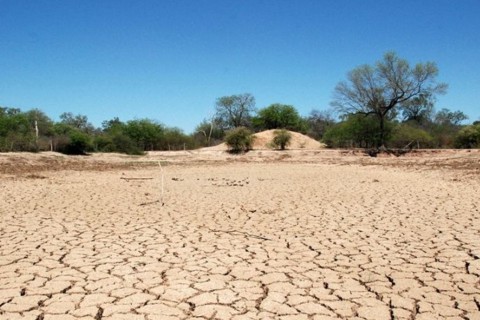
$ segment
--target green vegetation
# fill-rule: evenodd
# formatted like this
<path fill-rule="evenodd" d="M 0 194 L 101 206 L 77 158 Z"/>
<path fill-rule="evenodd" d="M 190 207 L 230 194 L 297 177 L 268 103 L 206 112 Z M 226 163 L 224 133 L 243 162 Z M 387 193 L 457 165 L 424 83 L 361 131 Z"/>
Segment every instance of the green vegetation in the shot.
<path fill-rule="evenodd" d="M 253 144 L 254 138 L 252 131 L 245 127 L 238 127 L 233 129 L 232 129 L 227 132 L 225 138 L 225 142 L 228 147 L 230 152 L 235 153 L 247 152 L 247 151 L 251 150 Z"/>
<path fill-rule="evenodd" d="M 132 120 L 125 123 L 116 118 L 103 122 L 102 128 L 95 128 L 84 115 L 75 115 L 71 113 L 63 113 L 60 117 L 60 121 L 55 123 L 42 112 L 36 109 L 24 112 L 18 109 L 1 107 L 0 112 L 0 152 L 23 151 L 35 152 L 42 151 L 55 151 L 75 155 L 84 155 L 90 152 L 118 152 L 130 154 L 142 154 L 148 150 L 179 150 L 194 147 L 194 139 L 177 128 L 170 128 L 148 119 Z"/>
<path fill-rule="evenodd" d="M 387 122 L 395 118 L 402 106 L 408 106 L 413 99 L 422 97 L 428 99 L 436 94 L 440 94 L 446 91 L 447 85 L 443 83 L 437 83 L 436 78 L 438 74 L 438 69 L 434 63 L 430 62 L 424 64 L 420 63 L 411 68 L 407 61 L 398 57 L 394 52 L 384 54 L 383 60 L 377 62 L 375 66 L 365 65 L 353 69 L 348 75 L 348 81 L 340 82 L 335 89 L 335 99 L 332 104 L 338 112 L 344 115 L 355 114 L 372 115 L 378 123 L 376 147 L 385 146 L 388 139 Z"/>
<path fill-rule="evenodd" d="M 354 147 L 361 148 L 372 148 L 378 145 L 381 141 L 380 132 L 380 126 L 375 116 L 371 115 L 363 116 L 365 115 L 350 114 L 344 120 L 334 125 L 326 131 L 323 137 L 323 142 L 327 144 L 327 146 L 338 148 L 350 148 Z M 391 125 L 387 122 L 384 126 L 383 132 L 384 138 L 388 139 L 391 134 Z"/>
<path fill-rule="evenodd" d="M 435 111 L 435 95 L 445 93 L 447 85 L 436 81 L 438 70 L 434 63 L 429 62 L 413 66 L 393 53 L 386 53 L 382 60 L 373 65 L 363 65 L 352 70 L 348 75 L 347 81 L 341 82 L 336 86 L 331 110 L 312 110 L 308 116 L 302 117 L 293 105 L 275 103 L 256 111 L 254 95 L 247 93 L 220 97 L 215 102 L 215 114 L 197 125 L 194 132 L 188 135 L 178 128 L 168 127 L 152 119 L 136 119 L 123 122 L 117 117 L 103 122 L 99 129 L 89 122 L 87 116 L 68 112 L 62 113 L 58 122 L 53 121 L 39 109 L 25 111 L 15 108 L 0 107 L 0 152 L 25 151 L 29 152 L 54 151 L 70 154 L 84 155 L 93 152 L 116 152 L 139 155 L 151 150 L 182 150 L 213 146 L 225 141 L 232 152 L 244 152 L 250 149 L 253 141 L 252 133 L 270 129 L 277 129 L 273 143 L 277 148 L 286 149 L 291 138 L 287 130 L 301 132 L 334 148 L 359 148 L 378 149 L 382 147 L 403 148 L 480 148 L 480 125 L 478 121 L 470 125 L 463 125 L 468 117 L 462 112 L 445 108 Z"/>
<path fill-rule="evenodd" d="M 413 126 L 407 123 L 396 124 L 392 131 L 392 136 L 390 140 L 391 141 L 390 145 L 395 148 L 408 148 L 410 149 L 416 147 L 429 148 L 433 147 L 433 136 L 423 129 L 418 127 Z"/>
<path fill-rule="evenodd" d="M 286 148 L 290 143 L 292 138 L 292 134 L 288 131 L 284 129 L 280 130 L 275 130 L 274 133 L 274 137 L 272 141 L 272 143 L 275 147 L 280 149 L 281 150 L 285 150 Z"/>
<path fill-rule="evenodd" d="M 211 119 L 210 121 L 204 120 L 196 127 L 193 134 L 193 138 L 197 146 L 207 147 L 220 144 L 223 140 L 225 135 L 225 131 L 215 122 L 215 119 Z"/>
<path fill-rule="evenodd" d="M 243 151 L 250 149 L 248 140 L 238 140 L 246 129 L 253 131 L 260 131 L 267 128 L 262 126 L 239 127 L 239 130 L 224 130 L 215 119 L 202 121 L 191 135 L 184 134 L 180 129 L 168 127 L 149 119 L 139 119 L 122 122 L 118 117 L 103 122 L 101 128 L 96 128 L 88 122 L 87 116 L 63 114 L 58 122 L 54 122 L 40 110 L 35 109 L 25 112 L 12 108 L 0 108 L 0 152 L 23 151 L 31 152 L 46 151 L 54 151 L 70 154 L 84 155 L 93 152 L 116 152 L 137 155 L 153 150 L 180 150 L 217 145 L 227 138 L 232 144 L 232 150 Z M 402 117 L 393 117 L 384 121 L 383 136 L 383 143 L 394 148 L 479 148 L 480 124 L 468 125 L 460 124 L 467 118 L 462 112 L 445 109 L 436 112 L 432 109 L 426 113 L 409 116 L 402 112 Z M 292 131 L 306 132 L 310 137 L 321 141 L 334 148 L 375 148 L 382 144 L 380 123 L 374 114 L 347 114 L 337 121 L 328 113 L 314 110 L 307 118 L 295 117 L 301 125 Z M 281 149 L 287 130 L 281 129 L 272 144 Z M 251 119 L 254 125 L 262 116 L 258 115 Z M 287 141 L 282 148 L 289 146 Z M 245 148 L 241 145 L 246 141 Z M 241 147 L 236 147 L 239 142 Z"/>
<path fill-rule="evenodd" d="M 215 121 L 220 128 L 226 130 L 243 126 L 248 127 L 250 126 L 251 117 L 251 113 L 255 111 L 255 98 L 249 93 L 222 97 L 217 99 L 216 104 L 216 117 Z"/>
<path fill-rule="evenodd" d="M 466 149 L 475 148 L 480 148 L 480 123 L 478 123 L 473 125 L 467 126 L 459 130 L 459 131 L 455 139 L 455 147 L 458 148 L 468 148 Z"/>
<path fill-rule="evenodd" d="M 448 114 L 457 116 L 461 114 L 460 118 L 463 118 L 464 114 L 458 111 L 454 112 L 442 109 L 439 116 L 434 113 L 420 122 L 413 120 L 408 120 L 402 121 L 397 118 L 389 119 L 384 122 L 383 135 L 383 144 L 393 148 L 466 148 L 470 145 L 470 148 L 475 148 L 474 144 L 463 144 L 460 141 L 459 135 L 462 130 L 469 127 L 460 124 L 459 119 L 453 119 L 445 120 L 443 115 Z M 374 115 L 352 114 L 344 116 L 343 120 L 334 124 L 327 129 L 322 140 L 327 146 L 335 148 L 376 148 L 382 144 L 379 123 Z"/>
<path fill-rule="evenodd" d="M 31 110 L 27 112 L 23 112 L 19 109 L 13 108 L 6 108 L 0 107 L 0 152 L 23 151 L 27 151 L 34 152 L 42 150 L 45 146 L 45 140 L 46 140 L 53 135 L 53 122 L 40 111 L 36 109 Z M 42 136 L 36 134 L 36 132 L 40 132 L 41 129 Z"/>
<path fill-rule="evenodd" d="M 272 129 L 284 129 L 301 132 L 305 132 L 307 126 L 304 121 L 301 117 L 298 112 L 294 107 L 290 105 L 277 104 L 273 104 L 269 106 L 258 111 L 256 116 L 252 118 L 252 124 L 256 131 L 260 131 Z"/>

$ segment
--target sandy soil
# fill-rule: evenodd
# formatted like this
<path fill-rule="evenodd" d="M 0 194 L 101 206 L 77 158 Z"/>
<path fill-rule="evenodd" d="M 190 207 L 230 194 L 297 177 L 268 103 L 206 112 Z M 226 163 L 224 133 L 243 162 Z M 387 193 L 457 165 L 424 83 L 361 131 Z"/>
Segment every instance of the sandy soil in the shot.
<path fill-rule="evenodd" d="M 287 131 L 291 134 L 291 138 L 288 145 L 288 149 L 292 150 L 299 149 L 308 150 L 321 149 L 326 147 L 324 144 L 309 137 L 300 133 L 292 131 Z M 271 145 L 277 130 L 273 129 L 260 132 L 253 134 L 254 138 L 253 142 L 252 149 L 257 150 L 261 150 L 276 149 Z M 204 151 L 210 150 L 225 151 L 229 149 L 225 143 L 218 144 L 220 145 L 204 148 Z"/>
<path fill-rule="evenodd" d="M 260 151 L 234 156 L 219 151 L 152 153 L 144 157 L 100 154 L 87 157 L 68 157 L 56 154 L 0 154 L 0 319 L 133 319 L 480 319 L 480 151 L 434 151 L 412 153 L 405 157 L 366 158 L 361 152 L 328 150 Z M 162 165 L 164 181 L 162 197 L 162 174 L 158 162 Z"/>

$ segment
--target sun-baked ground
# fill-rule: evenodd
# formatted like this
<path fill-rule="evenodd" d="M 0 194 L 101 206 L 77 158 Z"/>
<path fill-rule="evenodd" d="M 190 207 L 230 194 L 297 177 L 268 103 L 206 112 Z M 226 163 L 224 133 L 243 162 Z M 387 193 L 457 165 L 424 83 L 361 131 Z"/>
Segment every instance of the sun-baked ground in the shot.
<path fill-rule="evenodd" d="M 155 152 L 143 157 L 101 154 L 85 157 L 68 157 L 56 154 L 0 154 L 0 319 L 105 319 L 480 319 L 480 151 L 430 151 L 412 153 L 404 157 L 366 157 L 362 152 L 329 150 L 257 151 L 235 156 L 213 151 Z"/>
<path fill-rule="evenodd" d="M 292 131 L 288 131 L 291 136 L 288 145 L 288 149 L 301 149 L 308 150 L 321 149 L 326 147 L 324 144 L 311 138 L 306 135 L 296 132 Z M 276 129 L 266 130 L 267 131 L 258 132 L 253 135 L 253 140 L 252 149 L 259 150 L 263 150 L 276 149 L 272 144 L 273 138 L 274 140 Z M 202 149 L 205 150 L 217 150 L 224 151 L 228 150 L 228 146 L 224 143 L 220 143 L 222 144 Z"/>

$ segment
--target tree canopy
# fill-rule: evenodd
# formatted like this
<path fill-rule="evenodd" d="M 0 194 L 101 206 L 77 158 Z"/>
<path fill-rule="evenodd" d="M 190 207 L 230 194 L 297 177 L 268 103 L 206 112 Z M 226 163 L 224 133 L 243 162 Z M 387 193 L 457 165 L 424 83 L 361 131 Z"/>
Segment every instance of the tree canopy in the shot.
<path fill-rule="evenodd" d="M 401 58 L 391 51 L 384 55 L 383 60 L 377 62 L 375 66 L 365 65 L 353 69 L 348 75 L 348 80 L 341 82 L 336 86 L 333 105 L 340 114 L 355 114 L 374 115 L 379 123 L 379 146 L 385 144 L 386 140 L 385 122 L 396 115 L 397 109 L 413 98 L 423 95 L 432 97 L 436 94 L 441 94 L 446 91 L 447 85 L 436 81 L 438 74 L 438 69 L 434 62 L 418 63 L 412 68 L 407 60 Z"/>
<path fill-rule="evenodd" d="M 254 96 L 248 93 L 243 94 L 219 97 L 216 102 L 216 121 L 224 130 L 244 126 L 250 126 L 251 113 L 255 111 L 255 100 Z"/>
<path fill-rule="evenodd" d="M 434 102 L 430 94 L 420 94 L 413 98 L 402 103 L 401 107 L 402 111 L 403 121 L 413 121 L 419 125 L 423 125 L 432 119 L 434 111 Z"/>
<path fill-rule="evenodd" d="M 413 147 L 421 148 L 480 148 L 479 120 L 469 126 L 464 123 L 468 117 L 460 110 L 454 111 L 445 108 L 435 111 L 436 95 L 445 93 L 447 85 L 437 81 L 438 69 L 433 62 L 419 63 L 413 66 L 392 52 L 388 52 L 375 65 L 362 65 L 349 72 L 347 79 L 336 86 L 332 103 L 333 109 L 320 111 L 313 109 L 309 115 L 302 117 L 293 105 L 274 103 L 257 111 L 255 107 L 255 97 L 248 93 L 225 96 L 215 99 L 215 113 L 198 124 L 193 133 L 186 135 L 179 128 L 166 126 L 159 122 L 148 118 L 135 119 L 124 122 L 117 117 L 102 122 L 99 129 L 90 123 L 86 115 L 65 112 L 60 115 L 60 121 L 55 122 L 39 109 L 32 109 L 25 112 L 17 108 L 0 107 L 0 152 L 19 151 L 55 151 L 72 154 L 84 154 L 92 152 L 121 152 L 129 154 L 142 154 L 146 151 L 190 149 L 215 145 L 225 141 L 233 144 L 250 142 L 251 132 L 273 129 L 285 129 L 303 133 L 332 147 L 377 148 L 387 145 L 397 148 Z M 277 143 L 282 148 L 281 140 Z"/>
<path fill-rule="evenodd" d="M 436 113 L 435 117 L 435 121 L 440 124 L 450 126 L 458 126 L 464 121 L 468 119 L 468 116 L 463 113 L 463 112 L 458 110 L 456 111 L 452 111 L 446 108 L 442 108 L 439 112 Z"/>
<path fill-rule="evenodd" d="M 286 105 L 277 103 L 261 109 L 257 112 L 257 116 L 253 117 L 252 122 L 254 127 L 259 130 L 278 129 L 284 129 L 297 131 L 301 131 L 302 123 L 302 119 L 299 114 L 297 110 L 291 105 Z"/>

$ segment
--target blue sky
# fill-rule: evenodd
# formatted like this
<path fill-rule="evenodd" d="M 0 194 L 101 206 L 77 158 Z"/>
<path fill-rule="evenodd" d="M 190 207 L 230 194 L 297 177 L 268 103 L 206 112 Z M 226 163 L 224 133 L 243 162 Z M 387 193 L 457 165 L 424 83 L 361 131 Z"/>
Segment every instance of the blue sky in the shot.
<path fill-rule="evenodd" d="M 23 109 L 40 108 L 56 121 L 61 112 L 84 113 L 94 125 L 117 116 L 122 120 L 149 117 L 170 126 L 177 126 L 190 133 L 201 120 L 212 115 L 217 97 L 250 92 L 255 96 L 258 109 L 273 103 L 293 104 L 303 116 L 315 109 L 328 109 L 335 85 L 346 77 L 348 71 L 362 64 L 371 64 L 380 59 L 386 51 L 393 51 L 412 63 L 434 61 L 440 69 L 439 80 L 449 84 L 448 94 L 438 97 L 436 107 L 464 111 L 472 121 L 480 119 L 480 1 L 476 0 L 382 0 L 288 0 L 174 0 L 168 1 L 103 0 L 0 0 L 0 105 Z"/>

